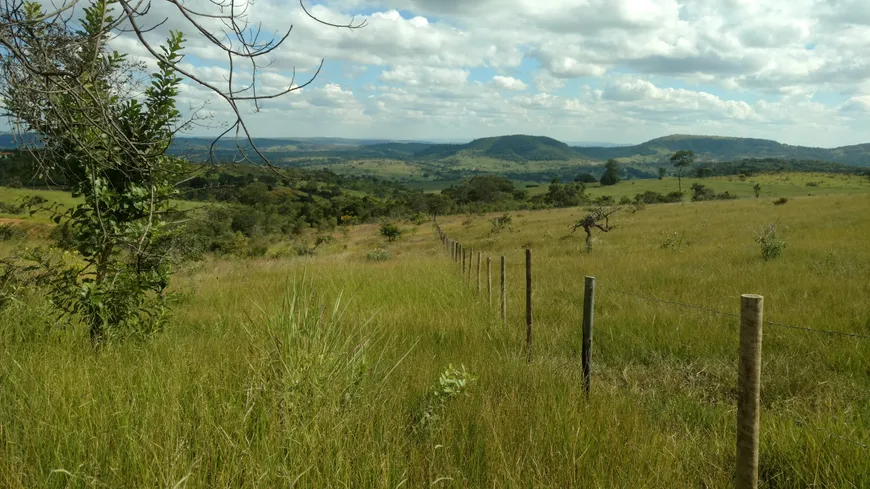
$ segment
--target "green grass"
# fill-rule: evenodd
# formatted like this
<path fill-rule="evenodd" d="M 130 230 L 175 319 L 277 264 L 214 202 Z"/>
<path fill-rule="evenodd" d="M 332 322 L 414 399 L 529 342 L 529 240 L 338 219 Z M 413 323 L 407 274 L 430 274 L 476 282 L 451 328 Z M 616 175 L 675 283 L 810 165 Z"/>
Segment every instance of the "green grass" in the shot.
<path fill-rule="evenodd" d="M 25 297 L 0 317 L 0 487 L 11 487 L 420 487 L 729 487 L 733 486 L 738 328 L 735 319 L 636 299 L 619 289 L 736 313 L 741 292 L 764 294 L 766 319 L 816 328 L 870 334 L 869 195 L 794 197 L 784 206 L 773 206 L 769 198 L 650 206 L 642 211 L 617 213 L 615 230 L 597 235 L 592 254 L 583 253 L 582 237 L 567 230 L 582 209 L 514 213 L 513 231 L 492 235 L 486 216 L 442 218 L 444 230 L 490 257 L 506 256 L 508 267 L 508 321 L 501 325 L 496 312 L 447 258 L 430 225 L 423 225 L 390 246 L 392 261 L 369 263 L 365 252 L 382 244 L 375 226 L 358 226 L 318 257 L 275 260 L 209 261 L 180 271 L 174 287 L 183 297 L 167 330 L 150 339 L 134 340 L 93 351 L 81 326 L 55 323 L 39 297 Z M 761 461 L 762 487 L 865 487 L 870 485 L 869 452 L 828 433 L 870 444 L 870 342 L 769 327 L 764 330 Z M 580 328 L 584 274 L 597 276 L 592 397 L 584 401 L 579 372 Z M 415 430 L 431 399 L 428 394 L 448 365 L 464 365 L 474 377 L 467 395 L 449 399 L 431 429 Z M 532 362 L 527 365 L 523 348 L 523 245 L 534 249 L 535 342 Z M 788 247 L 779 259 L 765 263 L 751 234 L 763 224 L 777 220 Z M 680 251 L 662 248 L 664 235 L 682 234 Z"/>
<path fill-rule="evenodd" d="M 741 181 L 738 177 L 715 177 L 699 179 L 686 177 L 682 178 L 682 188 L 688 199 L 691 195 L 691 186 L 696 182 L 713 189 L 717 193 L 728 192 L 742 198 L 754 198 L 753 187 L 757 184 L 761 185 L 761 199 L 767 199 L 781 197 L 787 197 L 840 194 L 870 193 L 870 181 L 865 177 L 850 175 L 834 175 L 814 173 L 789 173 L 780 175 L 760 175 L 748 177 Z M 618 200 L 624 197 L 634 198 L 638 194 L 647 191 L 653 191 L 665 194 L 678 190 L 678 182 L 676 177 L 668 177 L 661 180 L 654 179 L 634 180 L 624 180 L 615 185 L 603 187 L 597 184 L 587 186 L 587 193 L 593 197 L 609 195 Z M 531 193 L 545 193 L 548 185 L 542 185 L 537 188 L 533 188 Z M 811 186 L 806 183 L 816 184 Z"/>

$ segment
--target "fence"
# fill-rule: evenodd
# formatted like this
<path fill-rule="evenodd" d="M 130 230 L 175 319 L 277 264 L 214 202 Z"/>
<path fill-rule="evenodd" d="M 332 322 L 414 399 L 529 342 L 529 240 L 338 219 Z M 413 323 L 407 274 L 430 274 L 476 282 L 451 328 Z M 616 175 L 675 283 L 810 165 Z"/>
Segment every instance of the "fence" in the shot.
<path fill-rule="evenodd" d="M 763 297 L 755 294 L 742 294 L 740 314 L 717 310 L 609 287 L 607 290 L 646 301 L 700 311 L 739 319 L 738 392 L 736 426 L 737 437 L 735 471 L 735 487 L 739 489 L 755 489 L 758 485 L 758 465 L 759 457 L 762 332 L 764 325 L 780 328 L 820 334 L 866 340 L 870 339 L 870 335 L 825 330 L 763 320 Z M 592 380 L 591 360 L 594 323 L 594 305 L 596 282 L 594 277 L 586 276 L 585 281 L 582 329 L 581 368 L 586 398 L 590 396 Z M 532 291 L 533 282 L 532 249 L 525 248 L 525 315 L 526 335 L 525 348 L 528 362 L 532 361 L 533 333 L 533 314 Z M 435 228 L 439 238 L 454 261 L 461 262 L 462 274 L 466 275 L 465 249 L 459 242 L 449 237 L 436 221 Z M 506 320 L 506 257 L 500 256 L 500 318 L 503 324 Z M 491 257 L 486 256 L 488 304 L 492 305 L 491 274 Z M 476 273 L 476 291 L 480 294 L 481 254 L 478 250 Z M 868 445 L 828 432 L 829 436 L 839 438 L 869 451 Z M 471 261 L 473 254 L 473 248 L 469 254 L 467 270 L 469 280 L 472 275 Z"/>

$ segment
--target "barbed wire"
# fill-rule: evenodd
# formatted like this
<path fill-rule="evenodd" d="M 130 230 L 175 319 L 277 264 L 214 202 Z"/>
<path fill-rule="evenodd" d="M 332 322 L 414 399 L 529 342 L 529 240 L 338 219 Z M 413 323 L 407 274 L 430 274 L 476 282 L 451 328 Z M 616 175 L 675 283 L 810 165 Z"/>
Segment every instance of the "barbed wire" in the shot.
<path fill-rule="evenodd" d="M 694 309 L 715 314 L 731 317 L 739 317 L 739 314 L 720 311 L 715 309 L 689 304 L 659 298 L 654 296 L 644 295 L 619 289 L 607 285 L 602 288 L 608 289 L 623 294 L 646 300 L 692 309 Z M 600 287 L 600 283 L 596 285 Z"/>
<path fill-rule="evenodd" d="M 857 333 L 851 333 L 811 328 L 780 323 L 770 321 L 766 321 L 763 323 L 772 326 L 798 330 L 825 334 L 839 336 L 850 337 L 860 339 L 870 339 L 870 335 L 865 335 Z"/>
<path fill-rule="evenodd" d="M 605 288 L 620 293 L 642 299 L 686 308 L 699 310 L 715 314 L 731 317 L 741 317 L 736 313 L 731 313 L 705 307 L 668 300 L 618 289 L 608 285 L 603 287 Z M 870 339 L 870 335 L 866 335 L 858 333 L 852 333 L 805 327 L 765 320 L 764 324 L 776 327 L 830 335 L 835 336 L 849 337 L 859 339 Z"/>

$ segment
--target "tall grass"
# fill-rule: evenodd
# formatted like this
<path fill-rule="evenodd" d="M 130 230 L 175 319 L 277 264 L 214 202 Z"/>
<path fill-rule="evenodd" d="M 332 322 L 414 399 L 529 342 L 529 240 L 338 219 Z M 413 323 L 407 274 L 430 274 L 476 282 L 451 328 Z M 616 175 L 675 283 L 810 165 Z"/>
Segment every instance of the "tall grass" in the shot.
<path fill-rule="evenodd" d="M 624 290 L 736 313 L 740 292 L 765 294 L 767 319 L 825 329 L 870 333 L 870 265 L 868 196 L 793 198 L 786 207 L 755 200 L 650 206 L 618 217 L 616 230 L 599 236 L 592 254 L 584 253 L 582 239 L 567 229 L 582 209 L 514 213 L 514 232 L 491 235 L 486 215 L 438 219 L 451 235 L 493 257 L 508 257 L 508 321 L 504 324 L 447 257 L 433 233 L 420 231 L 388 246 L 394 259 L 375 263 L 365 253 L 380 244 L 376 226 L 358 226 L 334 255 L 286 260 L 212 261 L 183 273 L 174 287 L 184 297 L 168 330 L 146 341 L 126 341 L 94 352 L 80 327 L 54 325 L 38 297 L 30 297 L 2 312 L 0 334 L 0 487 L 727 487 L 732 484 L 735 440 L 737 325 L 735 319 L 643 300 L 618 292 Z M 761 473 L 764 487 L 864 487 L 870 485 L 870 453 L 834 435 L 870 444 L 870 344 L 866 341 L 830 337 L 766 326 L 763 357 Z M 583 275 L 598 277 L 592 397 L 584 401 L 579 363 Z M 523 245 L 534 249 L 535 346 L 531 364 L 523 355 Z M 463 365 L 476 380 L 438 407 L 438 417 L 424 430 L 416 428 L 432 407 L 432 395 L 450 365 Z M 778 218 L 788 247 L 777 260 L 763 261 L 753 231 Z M 661 247 L 662 237 L 678 231 L 685 235 L 679 251 Z"/>

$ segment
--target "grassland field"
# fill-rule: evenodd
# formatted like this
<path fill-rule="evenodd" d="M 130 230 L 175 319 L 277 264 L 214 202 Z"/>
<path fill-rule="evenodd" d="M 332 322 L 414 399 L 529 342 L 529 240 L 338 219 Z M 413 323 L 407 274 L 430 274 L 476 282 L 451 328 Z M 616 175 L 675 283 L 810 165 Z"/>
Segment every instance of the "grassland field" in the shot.
<path fill-rule="evenodd" d="M 438 218 L 446 233 L 492 258 L 507 257 L 507 321 L 502 325 L 494 304 L 449 260 L 431 224 L 402 226 L 405 235 L 396 243 L 383 243 L 374 224 L 355 226 L 312 258 L 212 259 L 179 269 L 173 287 L 179 301 L 167 329 L 149 338 L 112 343 L 94 352 L 81 325 L 53 321 L 49 306 L 33 293 L 8 307 L 0 316 L 0 487 L 537 487 L 716 488 L 733 486 L 738 332 L 735 318 L 638 299 L 622 290 L 736 314 L 741 292 L 765 296 L 765 319 L 806 327 L 870 335 L 870 188 L 856 180 L 822 196 L 838 179 L 809 188 L 794 174 L 789 181 L 761 180 L 763 198 L 648 206 L 639 212 L 619 211 L 612 232 L 596 234 L 592 253 L 584 253 L 583 236 L 568 229 L 585 212 L 579 208 L 513 213 L 512 229 L 492 234 L 488 214 Z M 764 488 L 870 487 L 870 341 L 766 326 L 763 347 L 760 477 Z M 597 277 L 592 394 L 584 400 L 579 363 L 583 276 Z M 526 362 L 522 275 L 524 246 L 533 249 L 534 350 L 531 363 Z M 752 234 L 774 220 L 787 246 L 781 258 L 763 262 Z M 437 380 L 450 365 L 464 366 L 473 378 L 463 395 L 445 395 Z M 750 196 L 751 182 L 724 181 L 709 186 Z M 383 263 L 366 260 L 368 250 L 384 246 L 393 256 Z M 794 186 L 787 205 L 772 205 L 773 188 L 785 193 Z M 638 183 L 623 182 L 606 190 L 637 194 Z M 677 182 L 648 181 L 651 189 Z M 675 232 L 680 245 L 663 246 Z"/>

